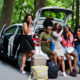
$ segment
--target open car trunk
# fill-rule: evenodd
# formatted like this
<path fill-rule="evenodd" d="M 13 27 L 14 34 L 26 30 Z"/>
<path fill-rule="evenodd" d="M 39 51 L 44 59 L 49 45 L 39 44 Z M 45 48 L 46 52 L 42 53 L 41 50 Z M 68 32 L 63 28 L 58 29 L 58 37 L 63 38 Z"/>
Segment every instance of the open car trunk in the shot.
<path fill-rule="evenodd" d="M 51 19 L 53 23 L 54 25 L 54 23 L 58 23 L 63 26 L 66 26 L 67 25 L 67 21 L 70 15 L 74 13 L 73 12 L 72 10 L 65 9 L 67 8 L 53 7 L 42 7 L 44 8 L 40 8 L 36 13 L 34 21 L 34 29 L 36 30 L 38 28 L 43 28 L 43 23 L 46 18 Z"/>

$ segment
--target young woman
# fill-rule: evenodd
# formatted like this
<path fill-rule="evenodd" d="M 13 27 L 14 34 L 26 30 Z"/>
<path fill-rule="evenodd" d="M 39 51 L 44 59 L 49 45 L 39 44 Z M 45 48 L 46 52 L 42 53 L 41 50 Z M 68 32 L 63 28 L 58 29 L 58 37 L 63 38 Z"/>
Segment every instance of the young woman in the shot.
<path fill-rule="evenodd" d="M 33 54 L 34 56 L 34 43 L 32 39 L 32 35 L 33 31 L 31 26 L 32 22 L 32 15 L 28 14 L 27 14 L 24 19 L 23 24 L 23 35 L 21 39 L 21 51 L 23 54 L 22 62 L 22 66 L 21 66 L 20 70 L 22 73 L 23 74 L 27 73 L 24 71 L 25 64 L 27 59 L 29 59 Z"/>
<path fill-rule="evenodd" d="M 55 41 L 55 47 L 54 51 L 56 52 L 58 61 L 58 66 L 60 67 L 61 65 L 62 69 L 62 76 L 67 77 L 66 72 L 65 74 L 65 69 L 64 56 L 64 50 L 60 42 L 61 42 L 62 38 L 61 40 L 61 36 L 63 32 L 63 27 L 59 27 L 59 24 L 57 23 L 55 23 L 53 27 L 53 31 L 52 34 L 53 38 Z M 61 29 L 61 30 L 60 31 L 60 29 Z"/>
<path fill-rule="evenodd" d="M 67 57 L 69 65 L 70 71 L 70 75 L 72 76 L 76 76 L 77 74 L 76 68 L 77 64 L 77 56 L 74 51 L 74 50 L 73 46 L 74 48 L 73 40 L 73 35 L 70 31 L 69 27 L 67 25 L 64 29 L 64 31 L 62 37 L 62 44 L 64 48 L 65 54 L 66 58 Z M 74 69 L 72 69 L 71 54 L 74 58 Z"/>
<path fill-rule="evenodd" d="M 41 47 L 43 52 L 47 54 L 51 59 L 52 62 L 54 60 L 55 63 L 57 63 L 57 57 L 55 52 L 50 50 L 50 46 L 51 40 L 49 40 L 51 37 L 51 28 L 53 25 L 52 21 L 47 19 L 46 19 L 43 24 L 43 25 L 45 28 L 45 32 L 42 32 L 40 35 L 40 39 L 39 40 L 42 45 Z"/>
<path fill-rule="evenodd" d="M 80 26 L 78 26 L 75 32 L 76 32 L 76 33 L 74 37 L 75 49 L 77 50 L 77 54 L 76 52 L 77 56 L 77 64 L 79 68 L 79 75 L 80 73 Z"/>

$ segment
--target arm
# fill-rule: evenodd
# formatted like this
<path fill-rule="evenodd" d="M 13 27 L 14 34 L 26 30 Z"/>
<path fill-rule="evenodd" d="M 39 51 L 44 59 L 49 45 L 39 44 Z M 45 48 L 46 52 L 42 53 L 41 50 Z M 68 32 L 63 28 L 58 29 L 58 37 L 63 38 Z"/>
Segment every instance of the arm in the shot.
<path fill-rule="evenodd" d="M 63 35 L 61 36 L 62 38 L 62 44 L 65 48 L 67 45 L 67 44 L 66 40 L 65 40 Z"/>
<path fill-rule="evenodd" d="M 41 42 L 42 38 L 39 38 L 39 42 L 42 43 L 48 43 L 48 41 L 42 41 Z"/>
<path fill-rule="evenodd" d="M 78 37 L 78 38 L 80 42 L 80 34 Z"/>
<path fill-rule="evenodd" d="M 43 40 L 44 36 L 44 33 L 41 33 L 39 40 L 40 43 L 47 43 L 51 41 L 48 40 Z"/>
<path fill-rule="evenodd" d="M 53 32 L 52 34 L 53 36 L 57 38 L 61 36 L 63 32 L 63 31 L 64 30 L 61 30 L 58 35 L 56 32 Z"/>
<path fill-rule="evenodd" d="M 23 25 L 23 29 L 25 34 L 28 35 L 29 31 L 28 26 L 25 22 Z"/>
<path fill-rule="evenodd" d="M 74 35 L 70 36 L 70 42 L 71 44 L 74 40 L 73 36 Z"/>

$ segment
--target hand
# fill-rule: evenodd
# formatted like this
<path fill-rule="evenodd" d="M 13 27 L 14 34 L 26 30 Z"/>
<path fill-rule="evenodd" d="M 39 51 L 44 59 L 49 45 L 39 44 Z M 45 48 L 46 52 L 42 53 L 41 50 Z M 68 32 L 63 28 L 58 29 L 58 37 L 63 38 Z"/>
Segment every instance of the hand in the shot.
<path fill-rule="evenodd" d="M 80 36 L 79 39 L 80 41 Z"/>
<path fill-rule="evenodd" d="M 47 40 L 46 43 L 51 43 L 53 41 L 51 40 Z"/>
<path fill-rule="evenodd" d="M 49 40 L 45 41 L 45 43 L 49 43 L 53 41 L 52 40 Z"/>
<path fill-rule="evenodd" d="M 48 39 L 47 41 L 44 42 L 47 43 L 48 43 Z"/>
<path fill-rule="evenodd" d="M 47 41 L 51 43 L 52 41 L 53 40 L 49 40 Z"/>
<path fill-rule="evenodd" d="M 61 26 L 61 29 L 63 29 L 63 26 Z"/>
<path fill-rule="evenodd" d="M 79 39 L 74 39 L 74 41 L 77 41 Z"/>

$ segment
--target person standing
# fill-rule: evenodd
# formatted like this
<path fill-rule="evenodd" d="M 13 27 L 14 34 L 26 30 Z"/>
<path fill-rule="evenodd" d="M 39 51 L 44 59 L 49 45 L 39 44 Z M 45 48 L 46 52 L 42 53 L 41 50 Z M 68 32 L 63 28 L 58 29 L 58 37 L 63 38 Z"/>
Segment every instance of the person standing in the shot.
<path fill-rule="evenodd" d="M 33 30 L 31 24 L 32 26 L 32 15 L 28 14 L 27 14 L 24 19 L 23 24 L 23 28 L 22 26 L 23 30 L 23 34 L 21 40 L 21 45 L 20 49 L 23 54 L 22 61 L 22 66 L 20 68 L 21 73 L 23 74 L 27 73 L 24 71 L 25 64 L 27 59 L 28 59 L 33 55 L 34 55 L 35 52 L 34 49 L 35 51 L 33 39 L 32 38 L 33 34 Z"/>

